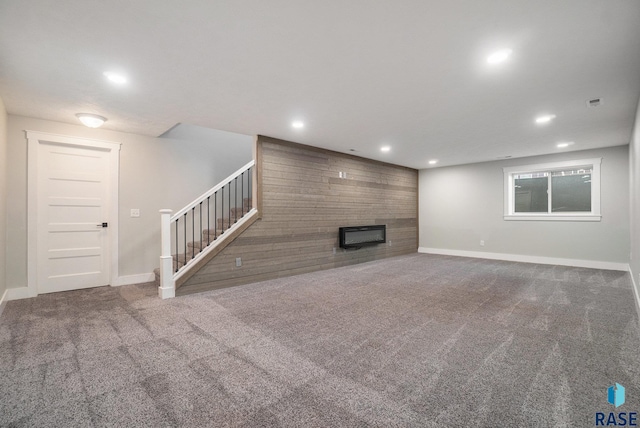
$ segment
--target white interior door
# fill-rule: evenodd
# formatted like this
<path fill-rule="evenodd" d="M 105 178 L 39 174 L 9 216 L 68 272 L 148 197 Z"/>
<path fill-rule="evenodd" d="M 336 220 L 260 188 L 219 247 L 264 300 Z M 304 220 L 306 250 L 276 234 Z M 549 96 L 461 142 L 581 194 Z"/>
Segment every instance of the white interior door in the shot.
<path fill-rule="evenodd" d="M 109 229 L 111 171 L 110 164 L 110 150 L 99 147 L 84 147 L 40 140 L 38 145 L 37 176 L 37 211 L 38 293 L 46 293 L 108 285 L 110 281 L 110 248 Z"/>

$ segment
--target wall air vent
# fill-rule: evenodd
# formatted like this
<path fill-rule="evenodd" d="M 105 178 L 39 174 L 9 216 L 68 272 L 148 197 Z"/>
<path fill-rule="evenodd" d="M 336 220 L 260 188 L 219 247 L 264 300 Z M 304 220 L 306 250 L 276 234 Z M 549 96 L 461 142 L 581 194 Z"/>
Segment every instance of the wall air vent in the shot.
<path fill-rule="evenodd" d="M 587 106 L 590 107 L 598 107 L 602 105 L 603 101 L 603 99 L 601 98 L 595 98 L 587 101 Z"/>

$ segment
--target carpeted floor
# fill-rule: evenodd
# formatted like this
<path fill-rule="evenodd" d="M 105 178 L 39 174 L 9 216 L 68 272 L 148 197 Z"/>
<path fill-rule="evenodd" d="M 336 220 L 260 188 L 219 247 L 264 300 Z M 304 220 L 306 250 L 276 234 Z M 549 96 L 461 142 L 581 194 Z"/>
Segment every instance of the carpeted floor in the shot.
<path fill-rule="evenodd" d="M 365 427 L 415 426 L 436 427 L 594 427 L 596 412 L 640 411 L 640 332 L 629 274 L 623 272 L 583 269 L 419 254 L 162 301 L 151 284 L 59 293 L 8 303 L 0 319 L 0 425 L 49 427 L 130 426 Z M 626 403 L 617 409 L 607 403 L 607 388 L 617 382 L 626 388 Z"/>

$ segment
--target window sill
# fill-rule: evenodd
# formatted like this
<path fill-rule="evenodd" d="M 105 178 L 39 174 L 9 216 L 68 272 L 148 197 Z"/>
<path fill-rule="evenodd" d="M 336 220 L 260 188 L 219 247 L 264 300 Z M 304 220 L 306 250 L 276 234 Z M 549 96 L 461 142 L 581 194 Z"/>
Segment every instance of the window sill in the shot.
<path fill-rule="evenodd" d="M 503 220 L 510 221 L 561 221 L 584 222 L 597 222 L 601 221 L 601 215 L 562 215 L 552 214 L 534 215 L 528 214 L 530 215 L 505 215 Z"/>

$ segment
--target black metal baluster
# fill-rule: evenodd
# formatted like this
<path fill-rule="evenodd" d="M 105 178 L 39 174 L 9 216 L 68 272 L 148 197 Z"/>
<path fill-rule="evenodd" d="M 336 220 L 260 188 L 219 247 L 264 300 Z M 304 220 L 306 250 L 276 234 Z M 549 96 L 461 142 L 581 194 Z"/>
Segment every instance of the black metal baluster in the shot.
<path fill-rule="evenodd" d="M 240 217 L 243 217 L 245 213 L 244 208 L 244 172 L 242 172 L 241 175 L 241 195 L 242 205 L 241 210 L 242 216 Z"/>
<path fill-rule="evenodd" d="M 222 206 L 221 213 L 222 219 L 221 234 L 225 233 L 224 232 L 224 185 L 221 189 L 221 202 Z"/>
<path fill-rule="evenodd" d="M 252 199 L 252 176 L 251 178 L 252 172 L 252 167 L 250 167 L 248 171 L 248 202 L 250 201 L 252 202 L 251 197 Z M 252 203 L 250 204 L 248 204 L 248 210 L 252 208 Z"/>
<path fill-rule="evenodd" d="M 179 248 L 178 243 L 179 231 L 178 233 L 179 222 L 179 218 L 175 220 L 176 232 L 175 238 L 176 246 L 176 260 L 174 261 L 176 265 L 175 272 L 178 272 L 178 263 L 177 259 L 179 251 L 178 248 Z"/>
<path fill-rule="evenodd" d="M 215 192 L 214 195 L 214 215 L 215 219 L 214 224 L 214 240 L 218 239 L 217 238 L 217 192 Z"/>
<path fill-rule="evenodd" d="M 207 199 L 207 247 L 210 243 L 210 234 L 209 236 L 210 228 L 210 195 Z"/>
<path fill-rule="evenodd" d="M 188 264 L 187 263 L 187 243 L 186 239 L 187 233 L 187 212 L 185 212 L 184 215 L 184 265 Z"/>
<path fill-rule="evenodd" d="M 227 184 L 229 185 L 228 192 L 229 196 L 229 200 L 228 215 L 229 213 L 228 220 L 228 228 L 230 227 L 231 221 L 231 186 L 232 182 L 231 181 Z"/>
<path fill-rule="evenodd" d="M 237 221 L 237 177 L 235 177 L 234 182 L 234 188 L 235 186 L 234 193 L 234 203 L 235 207 L 234 212 L 234 223 L 238 222 Z"/>
<path fill-rule="evenodd" d="M 195 207 L 192 207 L 192 241 L 194 244 L 195 246 Z M 196 248 L 192 247 L 192 259 L 194 258 L 195 254 L 195 249 Z"/>

